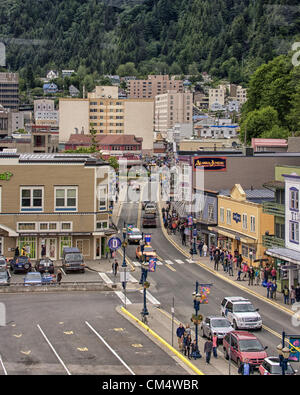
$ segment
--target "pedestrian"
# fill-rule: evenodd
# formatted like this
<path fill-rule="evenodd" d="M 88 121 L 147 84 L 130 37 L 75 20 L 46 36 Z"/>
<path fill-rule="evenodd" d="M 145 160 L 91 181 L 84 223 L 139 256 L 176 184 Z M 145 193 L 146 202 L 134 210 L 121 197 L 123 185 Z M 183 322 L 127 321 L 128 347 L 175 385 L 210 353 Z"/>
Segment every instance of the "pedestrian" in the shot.
<path fill-rule="evenodd" d="M 271 277 L 273 281 L 276 281 L 276 277 L 277 273 L 276 269 L 273 267 L 273 269 L 271 271 Z"/>
<path fill-rule="evenodd" d="M 27 253 L 26 248 L 24 245 L 21 249 L 21 256 L 27 256 Z"/>
<path fill-rule="evenodd" d="M 113 257 L 113 253 L 114 253 L 113 249 L 110 248 L 110 255 L 112 259 Z"/>
<path fill-rule="evenodd" d="M 271 287 L 271 298 L 275 299 L 276 301 L 276 297 L 277 285 L 275 280 L 273 280 Z"/>
<path fill-rule="evenodd" d="M 238 373 L 242 375 L 249 375 L 253 373 L 253 368 L 251 364 L 250 366 L 249 359 L 245 359 L 245 360 L 242 364 L 241 362 L 240 366 L 238 370 Z"/>
<path fill-rule="evenodd" d="M 182 323 L 180 323 L 179 326 L 176 331 L 176 335 L 178 340 L 178 343 L 179 351 L 182 351 L 183 349 L 183 338 L 185 330 L 185 329 Z"/>
<path fill-rule="evenodd" d="M 248 274 L 248 279 L 249 277 L 248 285 L 250 285 L 248 286 L 253 285 L 254 278 L 255 274 L 253 267 L 251 266 L 249 269 Z"/>
<path fill-rule="evenodd" d="M 206 355 L 206 364 L 209 364 L 210 362 L 211 355 L 213 347 L 213 344 L 211 339 L 207 339 L 207 340 L 204 345 L 204 352 Z"/>
<path fill-rule="evenodd" d="M 190 335 L 191 337 L 191 329 L 189 324 L 186 324 L 185 331 L 186 335 Z"/>
<path fill-rule="evenodd" d="M 218 271 L 218 266 L 220 257 L 219 255 L 219 251 L 220 250 L 216 249 L 214 255 L 214 270 Z"/>
<path fill-rule="evenodd" d="M 43 244 L 41 248 L 41 256 L 43 259 L 46 255 L 46 246 Z"/>
<path fill-rule="evenodd" d="M 16 246 L 14 256 L 17 257 L 20 255 L 19 248 L 20 247 Z"/>
<path fill-rule="evenodd" d="M 106 259 L 108 259 L 108 256 L 110 252 L 110 249 L 108 245 L 106 245 L 105 249 Z"/>
<path fill-rule="evenodd" d="M 228 272 L 229 276 L 233 276 L 234 275 L 233 272 L 233 261 L 231 258 L 228 263 Z"/>
<path fill-rule="evenodd" d="M 201 357 L 201 353 L 200 355 L 198 347 L 196 343 L 196 339 L 194 339 L 193 343 L 191 345 L 191 358 L 194 358 L 195 361 L 197 358 L 197 357 Z"/>
<path fill-rule="evenodd" d="M 57 273 L 56 280 L 59 285 L 60 285 L 62 278 L 62 273 L 60 269 L 59 268 Z"/>
<path fill-rule="evenodd" d="M 192 341 L 191 340 L 191 336 L 190 334 L 186 334 L 186 335 L 183 340 L 184 355 L 186 356 L 187 355 L 189 360 L 190 359 L 191 359 L 190 355 L 191 349 L 191 345 Z"/>
<path fill-rule="evenodd" d="M 203 246 L 203 256 L 206 257 L 207 255 L 208 247 L 206 243 L 204 243 Z"/>
<path fill-rule="evenodd" d="M 290 301 L 291 305 L 295 303 L 296 295 L 295 289 L 293 285 L 291 286 L 290 295 Z"/>
<path fill-rule="evenodd" d="M 115 277 L 116 277 L 118 269 L 118 260 L 117 262 L 116 258 L 112 264 L 112 271 Z"/>
<path fill-rule="evenodd" d="M 182 236 L 182 245 L 186 246 L 186 235 L 183 231 Z"/>
<path fill-rule="evenodd" d="M 245 261 L 242 266 L 243 277 L 242 280 L 244 281 L 247 276 L 248 270 L 248 265 Z"/>
<path fill-rule="evenodd" d="M 284 300 L 284 304 L 289 304 L 289 295 L 290 293 L 288 288 L 287 285 L 285 285 L 283 291 Z"/>
<path fill-rule="evenodd" d="M 260 279 L 260 273 L 258 268 L 256 268 L 255 271 L 255 285 L 259 285 Z"/>
<path fill-rule="evenodd" d="M 295 290 L 295 294 L 296 302 L 300 302 L 300 284 L 298 283 Z"/>
<path fill-rule="evenodd" d="M 241 268 L 238 268 L 237 279 L 235 280 L 240 281 L 241 281 L 241 276 L 242 272 Z"/>
<path fill-rule="evenodd" d="M 198 246 L 199 252 L 200 257 L 202 257 L 202 253 L 204 244 L 202 240 L 201 240 Z"/>
<path fill-rule="evenodd" d="M 240 253 L 237 259 L 237 263 L 240 268 L 242 267 L 242 265 L 243 259 L 241 254 Z"/>
<path fill-rule="evenodd" d="M 216 359 L 217 357 L 217 353 L 218 341 L 218 337 L 216 333 L 213 333 L 212 339 L 212 343 L 213 349 L 212 347 L 213 353 L 213 355 Z"/>
<path fill-rule="evenodd" d="M 267 288 L 267 298 L 272 298 L 272 292 L 271 288 L 272 286 L 272 282 L 270 281 L 268 281 L 266 286 Z"/>

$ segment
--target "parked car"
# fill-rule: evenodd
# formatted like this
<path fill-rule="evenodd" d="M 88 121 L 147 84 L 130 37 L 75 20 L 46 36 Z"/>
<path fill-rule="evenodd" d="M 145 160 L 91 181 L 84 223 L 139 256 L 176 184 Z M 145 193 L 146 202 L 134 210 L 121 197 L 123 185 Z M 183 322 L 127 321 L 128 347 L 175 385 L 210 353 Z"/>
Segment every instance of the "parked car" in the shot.
<path fill-rule="evenodd" d="M 27 273 L 24 279 L 24 286 L 41 286 L 42 284 L 42 277 L 41 273 L 37 272 L 30 272 L 28 273 Z"/>
<path fill-rule="evenodd" d="M 9 286 L 10 284 L 10 277 L 7 270 L 3 271 L 0 271 L 0 286 Z"/>
<path fill-rule="evenodd" d="M 14 274 L 18 272 L 29 272 L 31 269 L 31 265 L 30 258 L 26 256 L 17 256 L 19 257 L 15 257 L 11 260 L 10 261 L 10 267 Z"/>
<path fill-rule="evenodd" d="M 142 210 L 145 210 L 146 205 L 151 202 L 149 201 L 143 201 L 142 206 Z"/>
<path fill-rule="evenodd" d="M 282 375 L 282 369 L 280 365 L 280 362 L 279 357 L 267 357 L 259 367 L 259 371 L 260 375 Z M 285 370 L 285 375 L 295 375 L 298 371 L 293 369 L 292 365 L 288 362 L 287 365 L 287 370 Z"/>
<path fill-rule="evenodd" d="M 35 269 L 41 273 L 43 273 L 48 272 L 53 274 L 54 272 L 54 265 L 53 261 L 49 258 L 42 258 L 44 259 L 40 259 L 35 265 Z"/>
<path fill-rule="evenodd" d="M 67 272 L 72 271 L 79 271 L 84 272 L 85 270 L 85 262 L 84 264 L 83 256 L 78 248 L 72 247 L 64 247 L 63 252 L 62 265 L 63 269 Z"/>
<path fill-rule="evenodd" d="M 142 239 L 143 238 L 142 233 L 138 228 L 131 228 L 131 229 L 127 231 L 127 236 L 129 245 L 130 244 L 135 243 L 139 243 Z"/>
<path fill-rule="evenodd" d="M 221 304 L 221 315 L 227 318 L 233 325 L 235 330 L 240 329 L 255 329 L 260 330 L 262 327 L 262 319 L 259 313 L 258 314 L 259 309 L 255 309 L 251 302 L 249 300 L 242 297 L 225 297 Z"/>
<path fill-rule="evenodd" d="M 252 333 L 245 331 L 233 331 L 224 336 L 223 343 L 223 349 L 225 358 L 228 359 L 230 354 L 232 360 L 237 363 L 238 367 L 248 358 L 250 364 L 255 368 L 259 368 L 259 366 L 263 363 L 265 358 L 268 356 L 266 352 L 267 347 L 268 346 L 264 347 L 256 336 Z"/>
<path fill-rule="evenodd" d="M 157 208 L 155 203 L 153 203 L 149 202 L 151 203 L 147 203 L 145 207 L 145 214 L 156 214 L 156 212 Z"/>
<path fill-rule="evenodd" d="M 145 245 L 144 248 L 143 253 L 141 247 L 142 246 L 138 246 L 136 250 L 136 258 L 141 261 L 142 261 L 144 257 L 147 258 L 156 258 L 157 256 L 155 251 L 152 247 L 151 245 Z"/>
<path fill-rule="evenodd" d="M 156 219 L 156 214 L 144 214 L 142 221 L 142 226 L 145 227 L 155 227 L 157 226 Z"/>
<path fill-rule="evenodd" d="M 0 271 L 4 271 L 6 270 L 8 265 L 7 266 L 7 261 L 5 257 L 4 256 L 0 256 Z"/>
<path fill-rule="evenodd" d="M 212 339 L 213 332 L 214 334 L 215 332 L 218 338 L 218 342 L 222 342 L 224 337 L 228 332 L 233 331 L 233 328 L 230 322 L 227 318 L 218 316 L 208 316 L 202 322 L 200 328 L 203 337 L 207 337 Z"/>

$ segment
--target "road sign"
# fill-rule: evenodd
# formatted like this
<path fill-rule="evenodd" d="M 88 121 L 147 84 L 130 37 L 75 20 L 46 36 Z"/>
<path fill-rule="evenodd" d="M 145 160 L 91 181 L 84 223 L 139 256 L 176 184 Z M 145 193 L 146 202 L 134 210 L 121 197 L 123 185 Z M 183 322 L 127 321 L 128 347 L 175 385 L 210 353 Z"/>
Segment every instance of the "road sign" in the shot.
<path fill-rule="evenodd" d="M 146 243 L 150 243 L 151 241 L 151 236 L 152 238 L 151 234 L 145 234 L 144 237 L 144 239 Z"/>
<path fill-rule="evenodd" d="M 118 237 L 117 237 L 111 237 L 108 241 L 108 245 L 110 249 L 115 250 L 117 250 L 120 246 L 121 248 L 122 242 Z"/>

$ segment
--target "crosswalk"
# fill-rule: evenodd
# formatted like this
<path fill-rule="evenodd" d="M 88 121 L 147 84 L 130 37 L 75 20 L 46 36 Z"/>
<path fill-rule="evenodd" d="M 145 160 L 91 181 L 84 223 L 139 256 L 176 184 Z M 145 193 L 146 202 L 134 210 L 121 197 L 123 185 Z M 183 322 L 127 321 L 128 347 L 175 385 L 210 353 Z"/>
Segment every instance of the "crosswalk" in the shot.
<path fill-rule="evenodd" d="M 175 271 L 174 266 L 175 264 L 182 265 L 186 263 L 190 263 L 194 262 L 190 259 L 181 260 L 183 259 L 165 259 L 167 260 L 160 259 L 155 263 L 159 266 L 164 266 Z M 106 273 L 102 272 L 98 272 L 99 275 L 104 282 L 109 285 L 117 283 L 120 279 L 118 274 L 114 277 L 112 270 Z M 128 305 L 134 303 L 132 300 L 133 297 L 131 292 L 130 300 L 123 291 L 114 291 L 115 295 L 120 299 L 123 304 Z M 161 304 L 147 289 L 146 295 L 147 301 L 158 307 Z M 135 284 L 139 283 L 139 280 L 134 277 L 131 273 L 128 273 L 128 283 Z M 135 260 L 131 262 L 133 266 L 137 268 L 141 267 L 141 263 Z M 143 289 L 138 289 L 139 293 L 143 293 Z"/>

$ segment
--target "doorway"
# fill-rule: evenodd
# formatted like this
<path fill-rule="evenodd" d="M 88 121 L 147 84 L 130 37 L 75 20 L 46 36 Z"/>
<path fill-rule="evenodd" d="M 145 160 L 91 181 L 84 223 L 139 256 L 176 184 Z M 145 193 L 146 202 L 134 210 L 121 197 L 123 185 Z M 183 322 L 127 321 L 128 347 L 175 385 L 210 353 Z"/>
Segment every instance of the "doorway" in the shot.
<path fill-rule="evenodd" d="M 55 238 L 43 238 L 45 239 L 40 239 L 40 258 L 41 256 L 42 245 L 45 245 L 46 249 L 46 257 L 50 258 L 52 260 L 56 260 L 57 258 L 57 239 Z"/>

